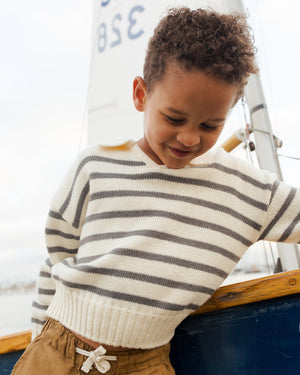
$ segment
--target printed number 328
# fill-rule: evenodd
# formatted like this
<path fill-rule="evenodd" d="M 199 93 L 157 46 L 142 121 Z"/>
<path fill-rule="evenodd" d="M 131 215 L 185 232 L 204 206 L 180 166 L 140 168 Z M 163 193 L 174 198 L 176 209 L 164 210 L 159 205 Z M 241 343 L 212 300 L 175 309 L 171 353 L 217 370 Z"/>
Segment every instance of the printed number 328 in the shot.
<path fill-rule="evenodd" d="M 136 39 L 143 35 L 144 31 L 143 29 L 138 27 L 137 22 L 138 24 L 138 13 L 144 12 L 144 7 L 140 5 L 135 5 L 130 11 L 128 15 L 128 22 L 127 35 L 129 39 Z M 122 14 L 118 13 L 114 15 L 111 23 L 111 27 L 113 36 L 113 40 L 111 41 L 110 46 L 112 48 L 122 43 L 122 36 L 121 31 L 118 24 L 122 21 Z M 103 21 L 98 28 L 98 42 L 97 44 L 98 50 L 101 54 L 106 48 L 108 43 L 107 32 L 107 24 Z"/>

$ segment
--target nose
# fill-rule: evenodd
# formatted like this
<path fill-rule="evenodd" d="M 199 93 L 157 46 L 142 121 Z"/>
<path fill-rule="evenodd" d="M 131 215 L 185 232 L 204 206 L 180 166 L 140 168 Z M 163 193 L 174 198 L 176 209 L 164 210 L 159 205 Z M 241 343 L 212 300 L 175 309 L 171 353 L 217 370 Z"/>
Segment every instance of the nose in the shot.
<path fill-rule="evenodd" d="M 184 145 L 186 147 L 190 147 L 198 145 L 200 142 L 200 135 L 195 130 L 191 131 L 184 130 L 186 131 L 179 132 L 177 135 L 177 141 Z"/>

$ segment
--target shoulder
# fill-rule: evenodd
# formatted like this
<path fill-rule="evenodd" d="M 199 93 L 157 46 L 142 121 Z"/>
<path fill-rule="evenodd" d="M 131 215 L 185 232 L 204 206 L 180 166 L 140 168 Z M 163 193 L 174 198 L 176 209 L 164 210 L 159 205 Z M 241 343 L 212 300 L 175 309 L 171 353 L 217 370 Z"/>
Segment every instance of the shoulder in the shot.
<path fill-rule="evenodd" d="M 218 148 L 213 150 L 210 157 L 210 166 L 222 174 L 222 177 L 229 177 L 234 180 L 244 181 L 246 183 L 250 182 L 254 185 L 262 185 L 266 188 L 271 188 L 272 184 L 277 180 L 277 176 L 274 174 L 265 170 L 262 170 L 257 167 L 238 157 L 226 152 L 222 148 Z"/>
<path fill-rule="evenodd" d="M 119 154 L 121 155 L 130 152 L 135 142 L 131 140 L 125 140 L 121 142 L 106 141 L 99 143 L 96 145 L 91 145 L 82 150 L 78 156 L 79 161 L 80 160 L 91 157 L 96 156 L 104 156 L 108 155 Z"/>
<path fill-rule="evenodd" d="M 100 147 L 106 149 L 125 149 L 131 147 L 135 142 L 132 140 L 122 137 L 117 137 L 119 138 L 107 139 L 103 139 L 99 144 L 98 142 L 98 147 Z"/>
<path fill-rule="evenodd" d="M 79 164 L 89 171 L 91 171 L 95 168 L 99 168 L 101 164 L 102 168 L 108 168 L 114 165 L 114 169 L 118 166 L 127 166 L 131 167 L 138 166 L 143 166 L 146 164 L 140 160 L 135 150 L 136 141 L 128 140 L 118 144 L 112 144 L 106 143 L 90 146 L 84 149 L 80 154 L 77 159 L 76 165 L 80 165 Z"/>
<path fill-rule="evenodd" d="M 226 166 L 234 168 L 238 170 L 247 174 L 256 176 L 261 178 L 265 178 L 273 180 L 277 178 L 275 174 L 265 170 L 261 169 L 257 166 L 250 164 L 249 162 L 229 153 L 228 153 L 224 150 L 220 148 L 220 149 L 217 150 L 217 161 L 222 164 Z"/>

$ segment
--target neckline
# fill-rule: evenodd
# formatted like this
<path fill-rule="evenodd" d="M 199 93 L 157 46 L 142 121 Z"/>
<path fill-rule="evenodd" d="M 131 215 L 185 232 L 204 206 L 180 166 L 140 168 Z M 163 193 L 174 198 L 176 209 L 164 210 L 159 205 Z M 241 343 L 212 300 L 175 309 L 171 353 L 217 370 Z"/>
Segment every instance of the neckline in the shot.
<path fill-rule="evenodd" d="M 132 149 L 147 166 L 152 168 L 161 169 L 173 170 L 172 168 L 168 168 L 166 165 L 162 164 L 158 164 L 149 157 L 140 147 L 136 141 L 134 141 L 134 144 Z M 211 164 L 214 152 L 214 150 L 210 150 L 205 153 L 206 154 L 201 155 L 194 159 L 190 162 L 184 167 L 179 169 L 186 169 L 196 167 L 206 166 L 210 164 Z"/>

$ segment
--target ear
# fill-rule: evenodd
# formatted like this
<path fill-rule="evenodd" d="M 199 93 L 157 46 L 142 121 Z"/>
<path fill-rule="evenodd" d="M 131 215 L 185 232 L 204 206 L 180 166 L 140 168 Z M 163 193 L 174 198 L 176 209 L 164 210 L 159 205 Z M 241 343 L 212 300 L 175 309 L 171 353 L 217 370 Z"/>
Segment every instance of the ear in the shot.
<path fill-rule="evenodd" d="M 138 76 L 134 78 L 133 85 L 133 99 L 134 105 L 137 110 L 141 112 L 145 111 L 144 110 L 146 99 L 146 86 L 144 81 L 142 77 Z"/>

